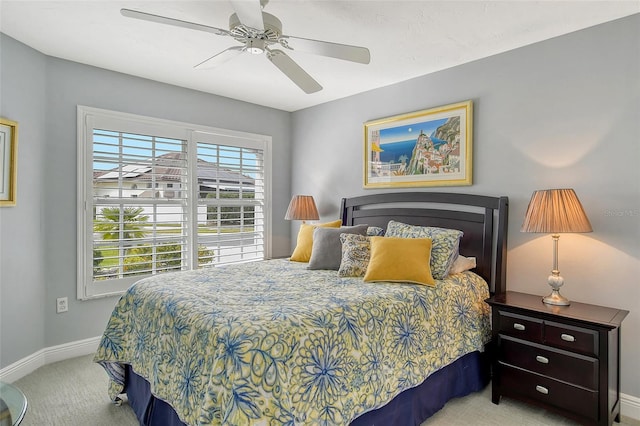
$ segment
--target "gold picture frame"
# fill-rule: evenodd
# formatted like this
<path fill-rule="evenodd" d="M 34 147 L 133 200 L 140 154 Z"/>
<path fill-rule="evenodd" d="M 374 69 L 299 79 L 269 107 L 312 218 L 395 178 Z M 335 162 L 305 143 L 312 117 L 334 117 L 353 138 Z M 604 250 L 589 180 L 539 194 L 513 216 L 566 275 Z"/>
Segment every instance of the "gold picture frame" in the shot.
<path fill-rule="evenodd" d="M 473 151 L 472 122 L 472 100 L 375 120 L 364 123 L 364 188 L 412 187 L 433 186 L 463 186 L 472 184 L 472 155 Z"/>
<path fill-rule="evenodd" d="M 0 206 L 16 206 L 17 171 L 17 141 L 18 123 L 4 118 L 0 118 Z"/>

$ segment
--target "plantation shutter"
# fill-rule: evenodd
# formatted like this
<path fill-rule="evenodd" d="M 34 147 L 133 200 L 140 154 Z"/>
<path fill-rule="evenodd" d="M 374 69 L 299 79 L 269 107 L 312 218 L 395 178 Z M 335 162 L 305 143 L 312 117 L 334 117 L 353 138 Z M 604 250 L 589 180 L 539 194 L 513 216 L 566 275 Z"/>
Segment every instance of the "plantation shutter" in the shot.
<path fill-rule="evenodd" d="M 177 139 L 99 129 L 93 129 L 93 204 L 94 210 L 93 277 L 95 281 L 138 276 L 187 269 L 187 237 L 188 233 L 187 214 L 188 190 L 186 141 Z"/>
<path fill-rule="evenodd" d="M 213 260 L 215 264 L 222 264 L 263 259 L 265 255 L 265 203 L 264 150 L 261 144 L 242 138 L 233 138 L 209 133 L 199 132 L 195 135 L 197 142 L 197 160 L 198 194 L 197 221 L 198 244 L 213 249 Z"/>

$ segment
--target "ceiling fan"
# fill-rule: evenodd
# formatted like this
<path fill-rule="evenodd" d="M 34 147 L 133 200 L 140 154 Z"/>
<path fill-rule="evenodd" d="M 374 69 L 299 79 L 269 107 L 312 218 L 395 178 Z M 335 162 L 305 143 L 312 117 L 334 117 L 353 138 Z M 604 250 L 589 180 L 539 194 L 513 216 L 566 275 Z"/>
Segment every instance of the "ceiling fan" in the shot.
<path fill-rule="evenodd" d="M 307 94 L 322 90 L 322 86 L 281 49 L 274 49 L 273 45 L 278 45 L 286 50 L 306 52 L 358 63 L 366 64 L 370 63 L 370 53 L 368 48 L 290 36 L 282 34 L 282 22 L 276 17 L 261 10 L 269 0 L 229 0 L 235 12 L 229 17 L 229 30 L 214 27 L 124 8 L 120 10 L 123 16 L 148 21 L 212 33 L 216 35 L 231 37 L 243 45 L 230 47 L 218 53 L 196 65 L 196 69 L 209 68 L 217 66 L 244 52 L 248 52 L 255 55 L 266 53 L 266 57 L 283 73 Z"/>

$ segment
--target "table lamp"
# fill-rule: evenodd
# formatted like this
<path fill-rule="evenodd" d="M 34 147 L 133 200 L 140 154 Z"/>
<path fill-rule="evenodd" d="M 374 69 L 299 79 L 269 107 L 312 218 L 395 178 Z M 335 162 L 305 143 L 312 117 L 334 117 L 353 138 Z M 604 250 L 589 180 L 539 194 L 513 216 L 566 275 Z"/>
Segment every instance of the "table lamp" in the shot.
<path fill-rule="evenodd" d="M 302 220 L 303 222 L 307 220 L 319 220 L 319 215 L 313 197 L 308 195 L 295 195 L 291 200 L 285 215 L 285 220 Z"/>
<path fill-rule="evenodd" d="M 551 233 L 553 240 L 553 270 L 547 280 L 552 289 L 552 293 L 542 299 L 545 304 L 565 306 L 571 302 L 559 293 L 559 289 L 564 283 L 564 279 L 560 276 L 558 268 L 558 242 L 560 233 L 579 233 L 592 232 L 592 227 L 576 194 L 573 189 L 550 189 L 534 191 L 527 209 L 521 231 L 533 233 Z"/>

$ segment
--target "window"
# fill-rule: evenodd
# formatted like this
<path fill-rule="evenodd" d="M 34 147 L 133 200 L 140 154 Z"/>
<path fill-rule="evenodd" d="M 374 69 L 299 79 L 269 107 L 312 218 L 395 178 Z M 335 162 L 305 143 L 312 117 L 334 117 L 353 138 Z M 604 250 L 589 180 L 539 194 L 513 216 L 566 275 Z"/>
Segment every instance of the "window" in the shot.
<path fill-rule="evenodd" d="M 142 277 L 160 273 L 192 269 L 230 263 L 259 260 L 269 256 L 270 137 L 205 127 L 78 106 L 79 203 L 78 244 L 78 298 L 83 299 L 119 293 Z"/>

